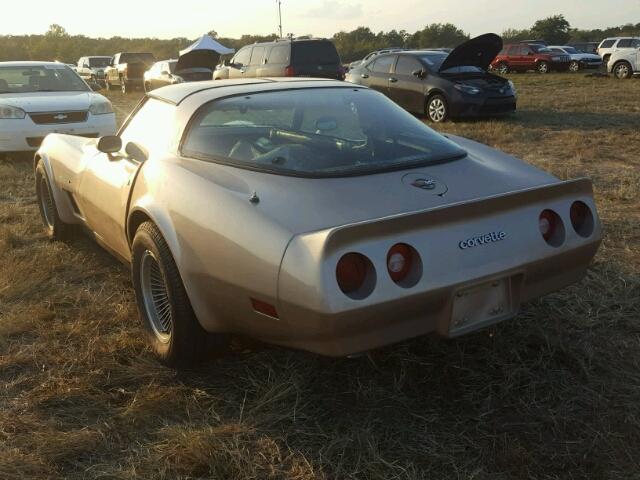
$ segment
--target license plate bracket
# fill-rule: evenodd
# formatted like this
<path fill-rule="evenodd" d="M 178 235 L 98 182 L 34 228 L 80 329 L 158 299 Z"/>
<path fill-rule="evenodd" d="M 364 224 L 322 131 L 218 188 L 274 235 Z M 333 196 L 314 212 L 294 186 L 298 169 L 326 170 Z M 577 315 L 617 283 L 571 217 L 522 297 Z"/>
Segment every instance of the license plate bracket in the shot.
<path fill-rule="evenodd" d="M 454 295 L 449 332 L 449 336 L 456 336 L 511 317 L 516 313 L 513 300 L 512 283 L 511 278 L 501 278 L 461 288 Z"/>

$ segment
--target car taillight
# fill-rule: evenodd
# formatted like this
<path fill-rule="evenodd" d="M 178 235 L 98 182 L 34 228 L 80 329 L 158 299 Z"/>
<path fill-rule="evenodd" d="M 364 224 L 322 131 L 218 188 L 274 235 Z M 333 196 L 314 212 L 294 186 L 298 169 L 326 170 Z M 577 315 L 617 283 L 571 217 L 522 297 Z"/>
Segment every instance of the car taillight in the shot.
<path fill-rule="evenodd" d="M 574 201 L 570 210 L 570 217 L 573 228 L 577 234 L 583 237 L 588 237 L 593 233 L 594 225 L 594 218 L 591 210 L 583 201 Z"/>
<path fill-rule="evenodd" d="M 539 217 L 539 229 L 542 236 L 547 243 L 553 246 L 560 246 L 564 241 L 564 227 L 560 216 L 552 210 L 547 209 L 542 211 Z"/>
<path fill-rule="evenodd" d="M 387 267 L 389 274 L 393 281 L 397 283 L 400 282 L 406 278 L 410 271 L 412 266 L 413 256 L 411 247 L 406 244 L 399 243 L 391 247 L 387 255 Z"/>
<path fill-rule="evenodd" d="M 342 292 L 348 295 L 358 291 L 362 288 L 365 283 L 368 274 L 372 266 L 370 260 L 360 253 L 351 252 L 342 256 L 339 261 L 336 268 L 336 278 L 338 285 Z"/>
<path fill-rule="evenodd" d="M 290 65 L 285 68 L 285 76 L 290 77 L 296 76 L 295 75 L 295 70 L 293 66 Z"/>

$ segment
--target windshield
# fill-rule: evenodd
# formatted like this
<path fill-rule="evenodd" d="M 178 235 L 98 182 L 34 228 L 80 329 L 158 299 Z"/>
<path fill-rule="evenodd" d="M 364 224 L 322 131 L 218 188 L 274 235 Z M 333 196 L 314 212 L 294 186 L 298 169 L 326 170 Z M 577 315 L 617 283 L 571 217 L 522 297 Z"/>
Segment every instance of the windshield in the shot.
<path fill-rule="evenodd" d="M 90 68 L 105 68 L 110 65 L 111 58 L 109 57 L 96 57 L 92 58 L 89 58 L 89 64 Z"/>
<path fill-rule="evenodd" d="M 292 43 L 292 64 L 297 65 L 318 65 L 339 64 L 340 60 L 335 46 L 329 41 L 297 41 Z"/>
<path fill-rule="evenodd" d="M 53 64 L 51 65 L 25 66 L 14 66 L 0 67 L 0 94 L 7 93 L 54 92 L 77 91 L 88 91 L 89 87 L 78 75 L 67 66 L 62 64 Z"/>
<path fill-rule="evenodd" d="M 418 57 L 424 61 L 430 68 L 432 70 L 437 72 L 444 61 L 447 58 L 448 54 L 444 53 L 433 53 L 429 54 L 423 54 Z"/>
<path fill-rule="evenodd" d="M 464 150 L 433 130 L 378 92 L 366 89 L 333 87 L 256 93 L 218 100 L 205 105 L 196 115 L 184 141 L 183 153 L 192 157 L 276 173 L 305 176 L 336 176 L 361 174 L 392 169 L 409 168 L 464 156 Z"/>

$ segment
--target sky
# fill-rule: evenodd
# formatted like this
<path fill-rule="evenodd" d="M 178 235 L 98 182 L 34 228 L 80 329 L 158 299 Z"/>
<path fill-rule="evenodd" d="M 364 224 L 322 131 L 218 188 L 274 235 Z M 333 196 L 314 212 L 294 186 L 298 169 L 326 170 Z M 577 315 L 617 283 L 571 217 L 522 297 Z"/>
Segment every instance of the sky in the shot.
<path fill-rule="evenodd" d="M 413 32 L 430 23 L 452 23 L 473 36 L 490 31 L 500 33 L 507 28 L 525 28 L 531 26 L 536 19 L 562 13 L 574 28 L 600 28 L 640 22 L 640 0 L 387 0 L 282 0 L 283 32 L 298 35 L 330 36 L 341 30 L 349 31 L 360 26 L 368 26 L 374 31 L 397 29 Z M 94 2 L 90 0 L 32 0 L 24 2 L 0 1 L 9 5 L 2 6 L 2 24 L 0 35 L 44 33 L 50 24 L 59 23 L 71 34 L 82 34 L 92 37 L 152 37 L 165 38 L 180 37 L 195 38 L 214 29 L 221 37 L 238 37 L 244 33 L 259 34 L 276 33 L 278 23 L 277 0 L 161 0 L 157 1 L 137 0 L 113 0 Z"/>

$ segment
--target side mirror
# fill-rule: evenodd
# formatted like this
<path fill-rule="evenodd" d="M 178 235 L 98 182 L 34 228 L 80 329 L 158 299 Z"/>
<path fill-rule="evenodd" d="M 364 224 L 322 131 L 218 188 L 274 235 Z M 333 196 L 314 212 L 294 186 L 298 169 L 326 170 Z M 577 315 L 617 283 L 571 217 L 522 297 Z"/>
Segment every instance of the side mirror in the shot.
<path fill-rule="evenodd" d="M 110 154 L 119 152 L 122 148 L 122 142 L 119 136 L 103 136 L 98 140 L 97 149 L 101 152 Z"/>
<path fill-rule="evenodd" d="M 423 79 L 426 77 L 426 71 L 423 69 L 419 69 L 412 72 L 412 75 L 418 78 Z"/>
<path fill-rule="evenodd" d="M 146 149 L 139 145 L 134 142 L 128 142 L 125 148 L 125 152 L 127 153 L 128 157 L 139 162 L 145 162 L 148 158 L 148 153 Z"/>

